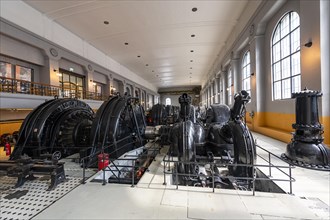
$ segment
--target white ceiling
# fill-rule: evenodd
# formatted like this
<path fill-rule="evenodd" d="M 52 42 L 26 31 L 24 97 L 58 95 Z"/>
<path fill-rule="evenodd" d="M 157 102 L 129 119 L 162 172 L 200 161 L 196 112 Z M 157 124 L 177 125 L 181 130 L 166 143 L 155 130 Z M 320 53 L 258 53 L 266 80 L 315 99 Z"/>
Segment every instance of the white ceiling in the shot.
<path fill-rule="evenodd" d="M 229 36 L 247 5 L 248 0 L 188 1 L 109 1 L 95 1 L 33 0 L 23 0 L 28 4 L 63 26 L 132 71 L 159 88 L 195 85 L 200 85 L 220 51 L 224 46 Z M 191 11 L 194 7 L 198 8 L 196 12 Z M 110 21 L 107 26 L 104 21 Z M 195 37 L 191 37 L 194 33 Z"/>

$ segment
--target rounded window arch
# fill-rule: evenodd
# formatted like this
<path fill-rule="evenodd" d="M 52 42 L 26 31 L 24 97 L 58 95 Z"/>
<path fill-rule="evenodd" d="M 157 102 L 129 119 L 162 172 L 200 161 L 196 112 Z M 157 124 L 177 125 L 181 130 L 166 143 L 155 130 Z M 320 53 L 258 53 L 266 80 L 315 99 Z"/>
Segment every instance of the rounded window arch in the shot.
<path fill-rule="evenodd" d="M 300 19 L 298 13 L 292 11 L 285 14 L 280 20 L 274 29 L 273 34 L 271 39 L 272 75 L 273 100 L 287 99 L 290 98 L 292 93 L 300 91 L 301 87 L 300 53 Z"/>
<path fill-rule="evenodd" d="M 165 101 L 165 105 L 171 105 L 171 98 L 166 98 Z"/>

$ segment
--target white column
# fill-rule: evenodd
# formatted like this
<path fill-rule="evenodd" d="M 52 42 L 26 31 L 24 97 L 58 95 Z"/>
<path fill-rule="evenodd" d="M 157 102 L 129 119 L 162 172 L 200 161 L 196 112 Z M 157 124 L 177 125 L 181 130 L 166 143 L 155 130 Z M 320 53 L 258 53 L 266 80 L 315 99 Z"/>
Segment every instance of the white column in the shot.
<path fill-rule="evenodd" d="M 264 55 L 264 35 L 258 35 L 260 36 L 255 36 L 255 50 L 256 70 L 255 74 L 256 80 L 256 102 L 257 112 L 265 112 L 265 108 L 266 98 L 265 94 L 267 82 L 266 84 L 266 78 L 264 68 L 264 62 L 265 64 Z"/>
<path fill-rule="evenodd" d="M 241 90 L 241 78 L 239 62 L 239 58 L 236 57 L 231 60 L 232 75 L 233 87 L 234 85 L 233 91 L 233 95 L 239 91 Z"/>
<path fill-rule="evenodd" d="M 321 58 L 321 89 L 323 93 L 322 102 L 322 116 L 330 116 L 330 61 L 329 63 L 330 57 L 330 12 L 329 14 L 330 8 L 330 1 L 328 0 L 320 0 L 320 36 Z"/>
<path fill-rule="evenodd" d="M 224 103 L 222 104 L 228 104 L 228 93 L 227 89 L 228 85 L 228 81 L 227 78 L 228 72 L 224 72 L 223 75 L 223 101 Z"/>
<path fill-rule="evenodd" d="M 215 99 L 215 103 L 219 103 L 219 76 L 216 76 L 215 79 L 214 83 L 215 81 L 215 95 L 214 93 Z"/>

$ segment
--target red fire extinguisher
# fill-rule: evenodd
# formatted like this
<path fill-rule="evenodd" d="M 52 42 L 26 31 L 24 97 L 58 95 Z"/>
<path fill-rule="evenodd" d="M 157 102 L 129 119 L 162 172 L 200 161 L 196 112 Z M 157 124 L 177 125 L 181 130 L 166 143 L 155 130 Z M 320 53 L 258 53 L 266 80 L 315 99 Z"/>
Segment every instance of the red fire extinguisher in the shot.
<path fill-rule="evenodd" d="M 6 156 L 10 156 L 11 152 L 11 147 L 9 143 L 7 142 L 5 145 Z"/>

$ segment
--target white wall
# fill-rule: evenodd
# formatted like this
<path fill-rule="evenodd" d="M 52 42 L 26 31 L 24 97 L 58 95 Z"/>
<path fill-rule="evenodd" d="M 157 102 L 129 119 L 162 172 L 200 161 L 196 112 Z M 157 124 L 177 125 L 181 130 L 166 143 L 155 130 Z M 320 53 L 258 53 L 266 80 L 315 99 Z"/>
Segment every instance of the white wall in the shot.
<path fill-rule="evenodd" d="M 58 24 L 56 22 L 52 21 L 44 15 L 31 7 L 22 1 L 14 0 L 16 1 L 0 1 L 0 13 L 1 17 L 27 30 L 61 46 L 108 69 L 113 72 L 121 75 L 124 77 L 144 86 L 154 92 L 157 93 L 157 88 L 153 85 L 117 62 L 80 38 Z"/>

